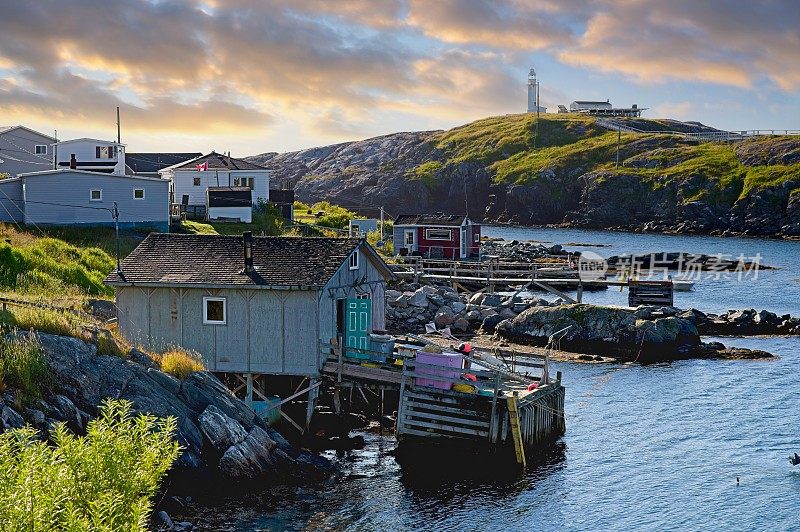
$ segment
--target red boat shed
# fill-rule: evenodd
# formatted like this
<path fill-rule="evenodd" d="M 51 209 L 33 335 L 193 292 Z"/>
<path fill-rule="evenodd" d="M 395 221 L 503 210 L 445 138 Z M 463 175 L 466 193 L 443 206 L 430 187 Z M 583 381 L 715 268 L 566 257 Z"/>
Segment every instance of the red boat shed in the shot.
<path fill-rule="evenodd" d="M 401 255 L 418 255 L 430 258 L 460 259 L 478 256 L 480 248 L 481 226 L 472 222 L 466 215 L 451 215 L 438 213 L 433 215 L 428 214 L 400 215 L 396 218 L 393 228 L 393 241 L 395 253 Z"/>

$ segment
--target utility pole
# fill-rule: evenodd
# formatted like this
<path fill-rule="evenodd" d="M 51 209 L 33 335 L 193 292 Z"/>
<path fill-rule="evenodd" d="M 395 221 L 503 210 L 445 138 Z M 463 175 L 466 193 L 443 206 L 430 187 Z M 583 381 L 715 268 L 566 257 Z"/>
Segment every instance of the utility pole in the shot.
<path fill-rule="evenodd" d="M 54 135 L 55 143 L 53 147 L 53 170 L 57 169 L 57 165 L 58 135 L 57 130 L 54 130 Z"/>
<path fill-rule="evenodd" d="M 618 125 L 618 137 L 616 155 L 616 168 L 620 167 L 619 166 L 619 154 L 620 150 L 621 134 L 621 125 Z"/>
<path fill-rule="evenodd" d="M 120 253 L 119 226 L 119 215 L 118 206 L 116 200 L 113 203 L 112 215 L 115 223 L 115 237 L 116 259 L 116 272 L 121 274 Z"/>
<path fill-rule="evenodd" d="M 382 205 L 380 208 L 380 241 L 383 241 L 384 233 L 384 208 Z"/>
<path fill-rule="evenodd" d="M 121 142 L 121 138 L 120 117 L 120 109 L 117 105 L 116 109 L 116 113 L 117 133 L 117 143 L 120 144 Z"/>

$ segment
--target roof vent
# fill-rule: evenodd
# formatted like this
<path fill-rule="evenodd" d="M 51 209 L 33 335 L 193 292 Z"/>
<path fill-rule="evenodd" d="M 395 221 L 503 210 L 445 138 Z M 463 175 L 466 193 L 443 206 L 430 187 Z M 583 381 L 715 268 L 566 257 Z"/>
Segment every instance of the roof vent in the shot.
<path fill-rule="evenodd" d="M 253 260 L 252 247 L 253 241 L 252 232 L 248 231 L 243 233 L 244 255 L 244 273 L 251 273 L 254 271 Z"/>

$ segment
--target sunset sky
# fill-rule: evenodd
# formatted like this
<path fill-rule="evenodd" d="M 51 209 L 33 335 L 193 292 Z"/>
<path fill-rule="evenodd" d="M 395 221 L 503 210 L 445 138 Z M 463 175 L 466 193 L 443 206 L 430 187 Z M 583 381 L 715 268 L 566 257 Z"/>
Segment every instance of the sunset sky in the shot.
<path fill-rule="evenodd" d="M 540 77 L 542 103 L 551 110 L 576 99 L 609 99 L 617 106 L 649 106 L 644 117 L 694 120 L 725 129 L 800 129 L 800 3 L 793 0 L 593 0 L 492 1 L 462 0 L 232 0 L 181 1 L 111 0 L 42 1 L 0 0 L 0 125 L 23 124 L 49 134 L 56 128 L 60 138 L 115 138 L 115 106 L 121 106 L 123 137 L 130 151 L 229 151 L 240 157 L 270 151 L 287 151 L 400 131 L 447 128 L 489 115 L 523 112 L 526 106 L 526 74 L 532 65 Z"/>

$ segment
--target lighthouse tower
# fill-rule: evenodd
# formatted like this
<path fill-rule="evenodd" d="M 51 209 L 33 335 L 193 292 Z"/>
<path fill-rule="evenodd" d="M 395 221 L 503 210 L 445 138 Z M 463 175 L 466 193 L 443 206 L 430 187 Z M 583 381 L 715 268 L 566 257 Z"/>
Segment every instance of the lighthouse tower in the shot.
<path fill-rule="evenodd" d="M 528 99 L 527 112 L 531 113 L 542 112 L 546 112 L 545 108 L 540 106 L 539 97 L 539 83 L 536 77 L 535 69 L 531 68 L 528 75 L 527 90 L 528 88 Z"/>

